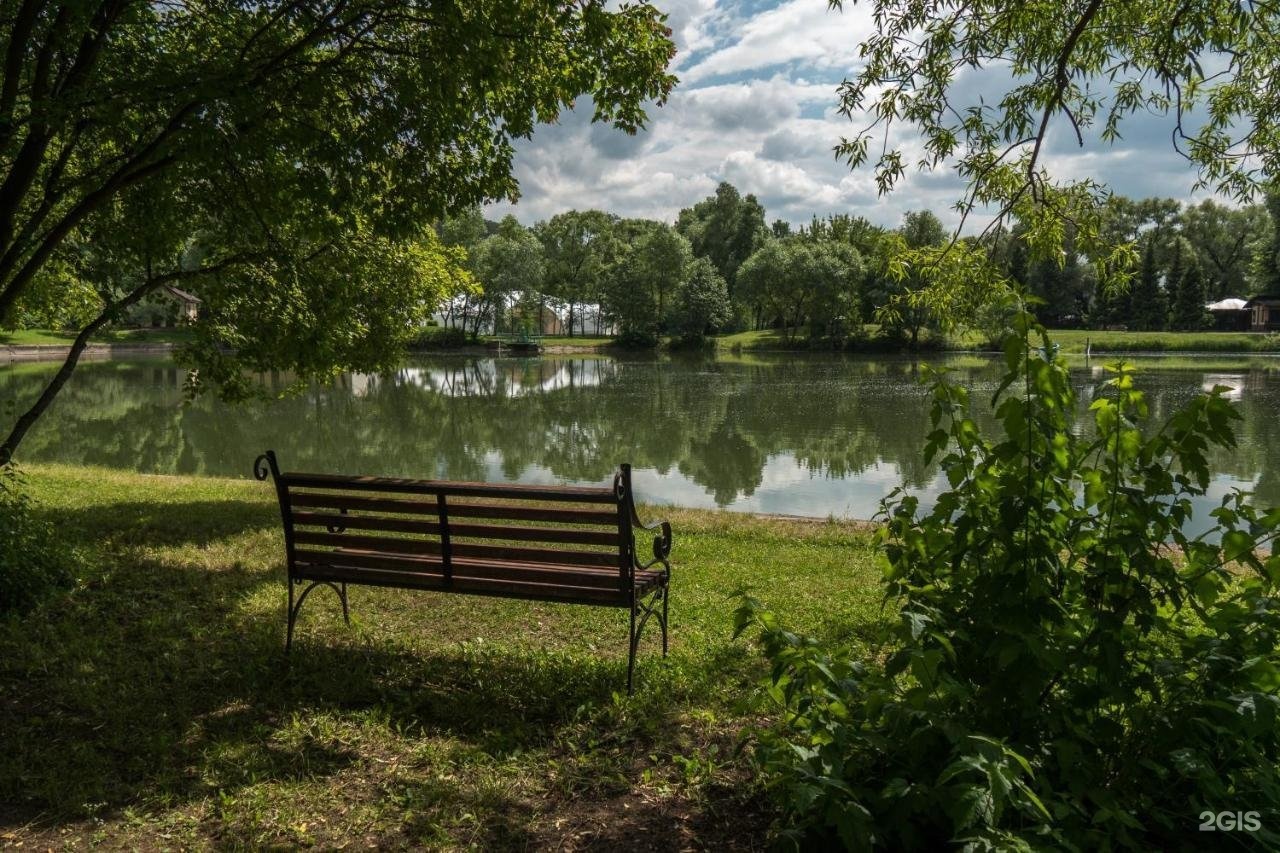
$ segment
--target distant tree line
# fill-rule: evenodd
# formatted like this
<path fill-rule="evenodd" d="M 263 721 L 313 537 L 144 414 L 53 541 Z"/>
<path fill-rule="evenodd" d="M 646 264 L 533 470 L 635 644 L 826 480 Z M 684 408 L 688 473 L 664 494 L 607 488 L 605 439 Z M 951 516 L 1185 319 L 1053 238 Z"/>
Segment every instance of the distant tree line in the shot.
<path fill-rule="evenodd" d="M 988 251 L 1005 269 L 1009 276 L 1042 302 L 1037 309 L 1040 319 L 1051 327 L 1123 327 L 1138 331 L 1213 329 L 1214 322 L 1204 305 L 1230 297 L 1248 298 L 1259 294 L 1280 294 L 1280 193 L 1272 192 L 1259 204 L 1231 207 L 1209 199 L 1193 205 L 1181 205 L 1174 199 L 1111 197 L 1105 207 L 1103 223 L 1111 242 L 1131 242 L 1137 247 L 1139 260 L 1127 292 L 1109 293 L 1098 286 L 1094 259 L 1075 251 L 1069 229 L 1062 263 L 1028 263 L 1020 223 L 989 237 Z"/>
<path fill-rule="evenodd" d="M 478 207 L 439 226 L 443 243 L 464 249 L 479 287 L 446 309 L 446 322 L 468 331 L 542 329 L 549 306 L 555 306 L 563 333 L 572 336 L 612 330 L 627 344 L 646 346 L 666 337 L 693 343 L 712 333 L 775 329 L 788 344 L 841 348 L 875 334 L 885 343 L 915 348 L 935 339 L 943 318 L 903 297 L 927 285 L 923 270 L 893 268 L 892 258 L 901 250 L 944 246 L 952 236 L 937 216 L 928 210 L 909 211 L 895 229 L 878 226 L 861 217 L 837 213 L 796 228 L 780 219 L 767 226 L 765 209 L 755 197 L 722 182 L 714 194 L 681 211 L 674 225 L 653 220 L 624 218 L 598 210 L 565 212 L 526 228 L 509 215 L 500 222 L 485 221 Z M 1112 241 L 1135 243 L 1140 261 L 1127 292 L 1107 293 L 1099 286 L 1094 259 L 1074 250 L 1070 233 L 1060 263 L 1031 262 L 1020 222 L 963 242 L 980 245 L 1006 277 L 1035 299 L 1041 320 L 1051 327 L 1123 327 L 1136 330 L 1194 330 L 1214 327 L 1206 302 L 1280 291 L 1279 193 L 1262 204 L 1234 208 L 1212 200 L 1184 206 L 1172 199 L 1110 198 L 1105 210 L 1105 227 Z M 999 326 L 999 306 L 992 306 L 988 319 L 993 336 Z"/>
<path fill-rule="evenodd" d="M 681 211 L 674 223 L 623 217 L 597 210 L 570 210 L 526 228 L 511 215 L 493 223 L 475 206 L 438 223 L 432 238 L 461 263 L 466 279 L 458 279 L 441 311 L 445 324 L 475 336 L 486 330 L 538 333 L 552 327 L 569 336 L 609 333 L 631 346 L 651 346 L 664 339 L 693 344 L 713 333 L 774 329 L 788 345 L 841 348 L 875 339 L 882 346 L 916 348 L 937 340 L 943 317 L 906 297 L 928 285 L 926 271 L 892 263 L 902 250 L 945 246 L 952 236 L 937 216 L 928 210 L 909 211 L 895 229 L 839 213 L 796 227 L 780 219 L 767 226 L 765 209 L 755 197 L 722 182 L 714 194 Z M 1099 286 L 1095 259 L 1076 251 L 1069 230 L 1060 262 L 1030 262 L 1021 222 L 961 242 L 980 246 L 1007 278 L 1036 300 L 1039 318 L 1050 327 L 1122 327 L 1135 330 L 1194 330 L 1214 327 L 1205 303 L 1228 297 L 1280 292 L 1280 192 L 1258 205 L 1232 207 L 1210 200 L 1183 206 L 1173 199 L 1110 198 L 1103 224 L 1111 241 L 1135 243 L 1138 260 L 1128 291 L 1109 293 Z M 29 299 L 16 325 L 47 326 L 84 311 L 63 287 L 55 300 Z M 1002 327 L 1000 306 L 993 305 L 984 318 L 970 319 L 994 339 Z M 166 302 L 140 304 L 134 313 L 159 310 Z M 552 311 L 559 322 L 546 323 Z"/>

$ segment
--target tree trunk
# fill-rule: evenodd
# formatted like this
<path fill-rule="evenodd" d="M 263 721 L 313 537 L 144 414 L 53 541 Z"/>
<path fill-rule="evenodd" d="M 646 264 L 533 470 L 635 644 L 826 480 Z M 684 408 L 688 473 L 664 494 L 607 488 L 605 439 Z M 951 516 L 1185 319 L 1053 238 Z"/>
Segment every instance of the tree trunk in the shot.
<path fill-rule="evenodd" d="M 0 445 L 0 465 L 7 464 L 13 457 L 28 431 L 44 413 L 73 373 L 83 352 L 87 348 L 90 338 L 104 326 L 117 319 L 123 310 L 135 304 L 152 291 L 166 283 L 222 270 L 231 265 L 246 260 L 245 256 L 235 256 L 199 270 L 173 272 L 151 277 L 120 300 L 109 305 L 77 335 L 62 365 L 35 402 L 15 423 L 9 434 Z"/>
<path fill-rule="evenodd" d="M 110 305 L 78 334 L 62 365 L 35 402 L 16 422 L 8 436 L 0 446 L 0 464 L 6 464 L 11 460 L 28 431 L 44 413 L 75 370 L 80 357 L 93 335 L 105 325 L 117 317 L 122 310 L 136 303 L 164 281 L 165 277 L 150 279 L 119 301 Z"/>

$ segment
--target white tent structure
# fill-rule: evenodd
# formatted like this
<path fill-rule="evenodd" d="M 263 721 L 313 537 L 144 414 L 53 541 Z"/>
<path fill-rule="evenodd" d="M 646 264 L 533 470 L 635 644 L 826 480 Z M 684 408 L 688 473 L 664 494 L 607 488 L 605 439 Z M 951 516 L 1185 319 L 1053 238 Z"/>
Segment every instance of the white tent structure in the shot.
<path fill-rule="evenodd" d="M 502 322 L 498 332 L 516 332 L 526 321 L 531 335 L 563 335 L 569 332 L 570 305 L 560 300 L 547 297 L 539 301 L 535 295 L 516 291 L 502 295 Z M 494 318 L 490 303 L 482 298 L 460 295 L 442 305 L 433 315 L 434 322 L 443 327 L 454 327 L 475 330 L 480 334 L 494 334 Z M 572 307 L 574 334 L 614 334 L 616 325 L 597 304 L 575 303 Z"/>
<path fill-rule="evenodd" d="M 1219 311 L 1244 311 L 1247 304 L 1247 300 L 1236 298 L 1227 298 L 1216 302 L 1210 303 L 1205 306 L 1207 310 L 1212 312 Z"/>

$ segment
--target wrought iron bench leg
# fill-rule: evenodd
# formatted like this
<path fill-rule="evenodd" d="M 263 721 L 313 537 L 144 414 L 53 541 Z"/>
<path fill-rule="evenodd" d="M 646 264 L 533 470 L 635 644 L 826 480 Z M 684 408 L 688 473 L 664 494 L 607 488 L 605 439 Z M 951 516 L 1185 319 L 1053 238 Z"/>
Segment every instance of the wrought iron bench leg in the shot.
<path fill-rule="evenodd" d="M 633 695 L 633 678 L 638 642 L 636 597 L 633 592 L 630 611 L 629 652 L 627 682 L 627 696 Z"/>
<path fill-rule="evenodd" d="M 324 585 L 333 589 L 338 596 L 342 606 L 344 622 L 350 626 L 347 586 L 346 582 L 338 583 L 327 581 L 312 581 L 295 600 L 294 586 L 301 583 L 303 579 L 290 579 L 288 583 L 288 617 L 285 650 L 286 654 L 290 653 L 295 625 L 299 611 L 309 594 L 318 586 Z"/>
<path fill-rule="evenodd" d="M 663 597 L 661 617 L 662 643 L 662 649 L 663 657 L 666 658 L 668 654 L 668 609 L 669 587 L 668 583 L 663 585 Z"/>

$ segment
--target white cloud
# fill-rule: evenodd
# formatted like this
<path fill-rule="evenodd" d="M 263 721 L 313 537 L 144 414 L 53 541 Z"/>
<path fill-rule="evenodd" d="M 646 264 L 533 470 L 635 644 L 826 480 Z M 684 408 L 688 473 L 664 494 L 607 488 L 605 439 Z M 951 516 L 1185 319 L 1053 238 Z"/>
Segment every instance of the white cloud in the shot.
<path fill-rule="evenodd" d="M 851 213 L 888 226 L 897 225 L 907 210 L 929 208 L 950 224 L 958 221 L 952 207 L 964 190 L 952 171 L 910 172 L 890 196 L 879 198 L 870 167 L 852 171 L 834 157 L 833 147 L 856 126 L 836 112 L 838 83 L 855 69 L 858 44 L 870 30 L 869 13 L 861 3 L 842 14 L 828 12 L 824 0 L 788 0 L 763 11 L 713 0 L 656 0 L 667 12 L 679 52 L 674 69 L 683 80 L 665 107 L 651 109 L 648 129 L 634 137 L 589 122 L 592 107 L 588 99 L 563 115 L 560 125 L 538 128 L 533 139 L 519 144 L 515 170 L 523 196 L 517 205 L 492 205 L 489 216 L 513 213 L 527 225 L 568 209 L 602 209 L 624 215 L 673 221 L 680 210 L 711 194 L 719 181 L 726 180 L 762 201 L 768 218 L 804 224 L 813 214 Z M 1130 136 L 1113 147 L 1088 138 L 1084 151 L 1055 137 L 1046 150 L 1049 165 L 1063 177 L 1092 175 L 1110 183 L 1118 193 L 1185 197 L 1195 177 L 1173 150 L 1159 121 L 1136 121 L 1126 128 Z M 1001 69 L 965 74 L 957 82 L 958 98 L 995 100 L 1009 78 Z M 912 164 L 924 150 L 909 128 L 901 127 L 889 137 Z M 969 224 L 980 228 L 987 219 L 974 215 Z"/>
<path fill-rule="evenodd" d="M 835 70 L 842 74 L 853 68 L 860 42 L 871 32 L 871 10 L 865 5 L 857 5 L 842 13 L 829 12 L 826 4 L 817 0 L 791 0 L 742 21 L 735 41 L 718 49 L 690 68 L 681 77 L 690 84 L 711 77 L 798 63 L 802 63 L 810 69 Z"/>

